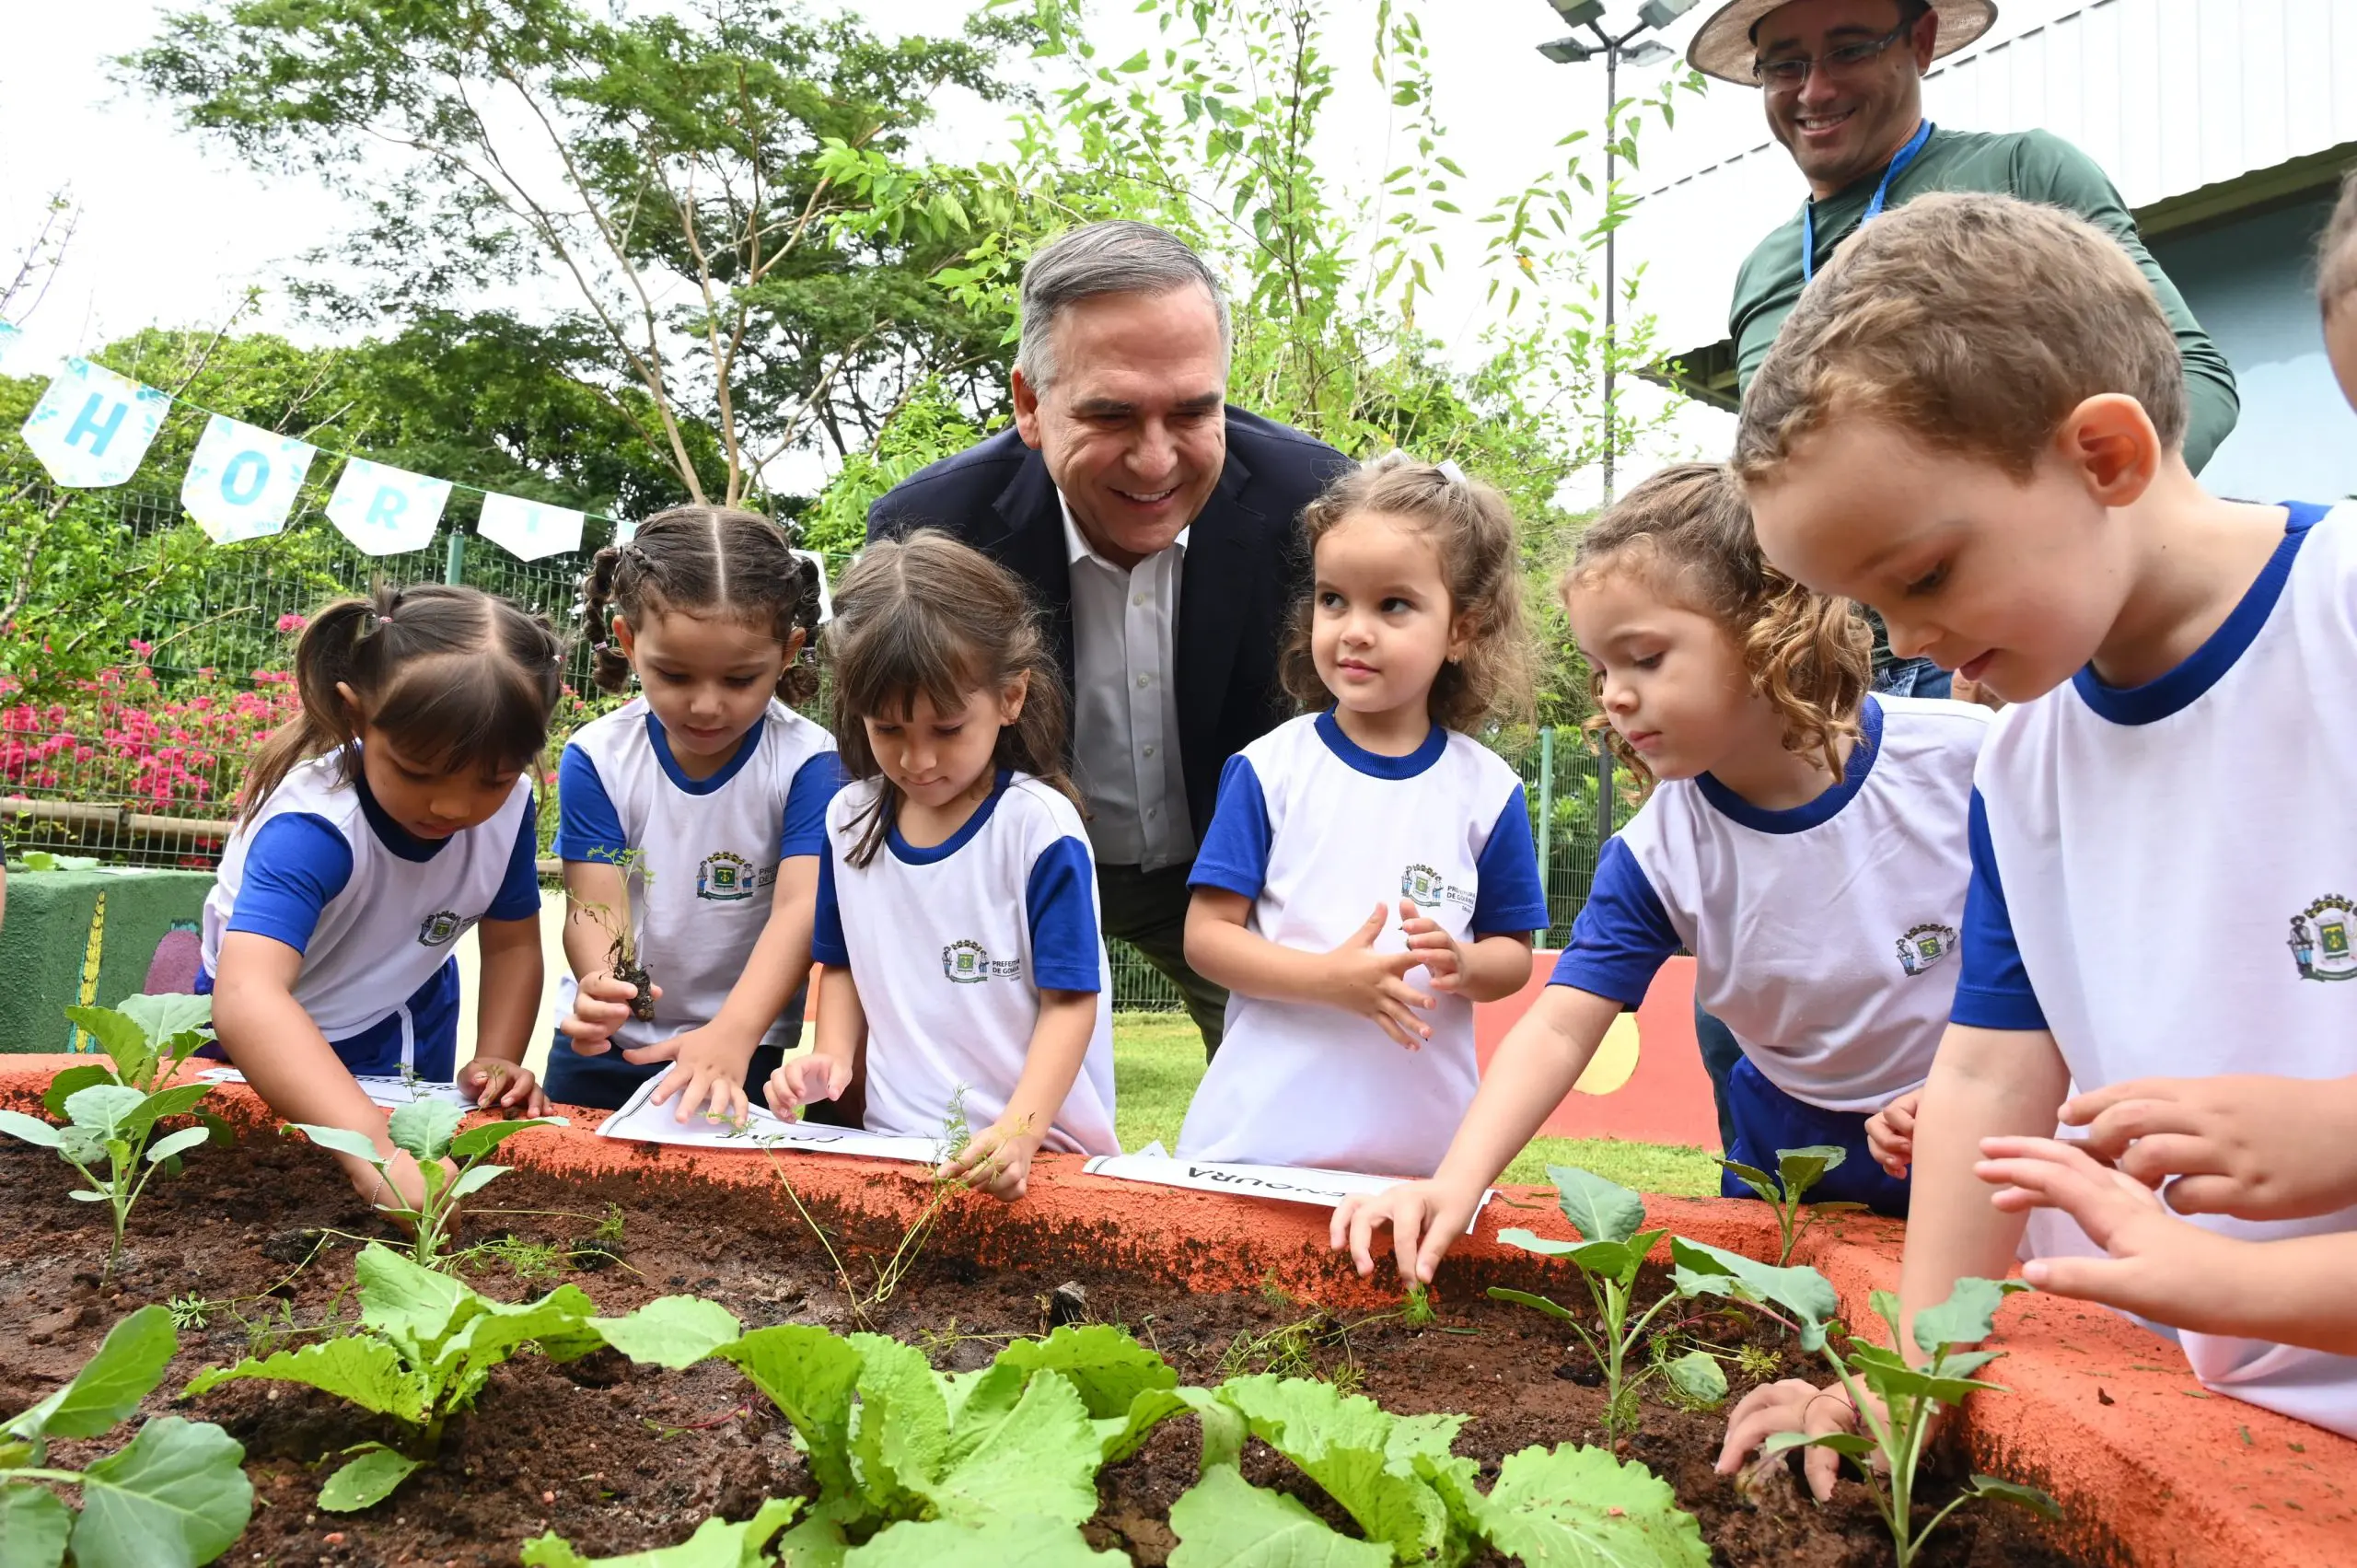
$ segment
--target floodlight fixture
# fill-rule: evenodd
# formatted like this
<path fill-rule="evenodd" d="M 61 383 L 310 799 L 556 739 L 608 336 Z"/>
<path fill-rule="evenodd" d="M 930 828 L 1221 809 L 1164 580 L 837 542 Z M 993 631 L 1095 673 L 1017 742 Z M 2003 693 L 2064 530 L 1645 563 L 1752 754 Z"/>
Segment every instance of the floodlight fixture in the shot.
<path fill-rule="evenodd" d="M 1639 9 L 1639 19 L 1647 27 L 1657 29 L 1666 29 L 1677 18 L 1693 8 L 1698 0 L 1647 0 Z"/>
<path fill-rule="evenodd" d="M 1652 65 L 1673 57 L 1673 52 L 1657 41 L 1647 39 L 1621 51 L 1621 59 L 1629 64 L 1642 66 Z"/>
<path fill-rule="evenodd" d="M 1606 7 L 1603 0 L 1550 0 L 1551 4 L 1566 26 L 1573 28 L 1599 23 L 1604 16 Z"/>
<path fill-rule="evenodd" d="M 1591 58 L 1601 51 L 1573 38 L 1567 37 L 1537 46 L 1539 53 L 1550 62 L 1560 64 L 1578 64 Z"/>

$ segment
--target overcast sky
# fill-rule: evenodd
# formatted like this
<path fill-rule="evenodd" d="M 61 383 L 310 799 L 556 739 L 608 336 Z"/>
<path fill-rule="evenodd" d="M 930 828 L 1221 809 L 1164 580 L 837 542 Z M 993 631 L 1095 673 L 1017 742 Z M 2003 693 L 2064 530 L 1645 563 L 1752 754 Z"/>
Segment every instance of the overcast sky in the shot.
<path fill-rule="evenodd" d="M 107 61 L 149 40 L 165 7 L 141 0 L 79 0 L 73 6 L 19 7 L 0 65 L 0 256 L 11 259 L 36 229 L 48 194 L 64 189 L 80 209 L 80 225 L 65 264 L 39 309 L 19 322 L 29 336 L 11 371 L 30 371 L 148 324 L 192 326 L 215 323 L 256 284 L 266 291 L 255 325 L 314 343 L 329 334 L 293 313 L 279 285 L 302 252 L 350 226 L 350 209 L 309 179 L 252 173 L 225 149 L 176 128 L 168 111 L 110 80 Z M 1450 250 L 1458 265 L 1424 324 L 1446 340 L 1475 316 L 1480 288 L 1469 261 L 1480 247 L 1469 222 L 1495 192 L 1518 187 L 1550 162 L 1557 137 L 1599 120 L 1603 87 L 1598 66 L 1551 66 L 1535 47 L 1562 31 L 1546 0 L 1437 0 L 1425 7 L 1449 151 L 1469 173 L 1469 228 Z M 1373 0 L 1330 0 L 1327 43 L 1339 82 L 1319 155 L 1335 190 L 1366 190 L 1378 174 L 1386 102 L 1369 70 Z M 888 31 L 952 31 L 969 7 L 953 0 L 873 0 L 863 9 Z M 962 152 L 1001 136 L 1002 113 L 985 106 L 951 104 L 934 135 Z M 1659 451 L 1642 456 L 1631 468 L 1724 443 L 1729 422 L 1699 410 Z M 1149 37 L 1120 0 L 1098 11 L 1108 58 L 1116 60 Z M 1622 90 L 1653 86 L 1658 70 L 1626 73 Z M 1635 6 L 1615 0 L 1612 21 L 1626 26 Z"/>

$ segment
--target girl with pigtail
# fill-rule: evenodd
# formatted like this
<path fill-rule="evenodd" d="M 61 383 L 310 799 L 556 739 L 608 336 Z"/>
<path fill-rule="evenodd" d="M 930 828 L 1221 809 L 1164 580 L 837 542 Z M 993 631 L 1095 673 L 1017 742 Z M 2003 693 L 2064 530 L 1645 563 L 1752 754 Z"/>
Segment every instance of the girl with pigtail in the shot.
<path fill-rule="evenodd" d="M 412 1070 L 425 1080 L 454 1080 L 478 1102 L 541 1113 L 547 1103 L 523 1061 L 542 986 L 532 770 L 559 696 L 563 643 L 545 621 L 472 587 L 428 586 L 336 601 L 309 621 L 296 654 L 301 714 L 265 743 L 247 776 L 236 825 L 203 910 L 198 992 L 211 992 L 218 1046 L 283 1120 L 354 1130 L 391 1154 L 385 1118 L 354 1077 Z M 459 995 L 455 945 L 472 926 L 481 954 L 476 1058 L 455 1065 Z M 389 1170 L 404 1205 L 421 1202 L 423 1179 L 405 1153 Z M 356 1157 L 335 1156 L 371 1201 L 389 1199 L 377 1170 Z"/>
<path fill-rule="evenodd" d="M 1869 633 L 1848 601 L 1814 595 L 1763 560 L 1740 488 L 1724 465 L 1683 464 L 1655 474 L 1589 524 L 1557 588 L 1591 672 L 1598 718 L 1616 754 L 1654 785 L 1638 814 L 1601 848 L 1591 890 L 1548 988 L 1503 1043 L 1435 1175 L 1338 1210 L 1330 1240 L 1371 1273 L 1373 1231 L 1389 1225 L 1402 1277 L 1427 1282 L 1487 1186 L 1573 1086 L 1620 1012 L 1638 1006 L 1661 964 L 1682 948 L 1695 956 L 1697 1002 L 1729 1026 L 1743 1051 L 1726 1089 L 1735 1133 L 1728 1158 L 1773 1172 L 1779 1149 L 1832 1144 L 1846 1155 L 1806 1199 L 1862 1202 L 1885 1214 L 1906 1214 L 1907 1112 L 1926 1076 L 1951 1008 L 1969 864 L 1968 831 L 1974 767 L 1992 714 L 1965 702 L 1869 694 Z M 1722 1187 L 1729 1197 L 1748 1194 L 1730 1171 Z"/>
<path fill-rule="evenodd" d="M 738 1119 L 800 1031 L 826 808 L 842 781 L 832 737 L 792 709 L 816 693 L 820 575 L 773 521 L 742 510 L 691 505 L 648 517 L 628 541 L 597 552 L 584 590 L 584 611 L 600 689 L 636 697 L 575 732 L 559 762 L 559 855 L 572 908 L 563 940 L 575 979 L 547 1074 L 550 1093 L 561 1101 L 616 1109 L 660 1071 L 652 1098 L 684 1121 L 700 1112 Z M 634 955 L 639 974 L 617 976 L 621 957 Z"/>

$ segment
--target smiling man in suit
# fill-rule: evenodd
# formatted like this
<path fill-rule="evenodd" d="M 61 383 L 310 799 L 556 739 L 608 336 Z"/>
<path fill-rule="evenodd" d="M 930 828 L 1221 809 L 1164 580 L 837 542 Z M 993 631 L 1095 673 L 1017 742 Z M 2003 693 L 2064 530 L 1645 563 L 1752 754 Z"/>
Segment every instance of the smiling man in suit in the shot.
<path fill-rule="evenodd" d="M 866 526 L 871 540 L 938 527 L 998 560 L 1029 584 L 1073 696 L 1073 774 L 1087 803 L 1104 932 L 1129 941 L 1179 988 L 1209 1052 L 1217 1050 L 1226 994 L 1189 968 L 1182 949 L 1190 870 L 1228 758 L 1290 715 L 1275 673 L 1289 614 L 1309 578 L 1298 522 L 1303 505 L 1351 463 L 1324 442 L 1225 402 L 1232 337 L 1226 305 L 1212 271 L 1188 245 L 1152 225 L 1116 219 L 1069 231 L 1036 252 L 1023 273 L 1021 332 L 1011 382 L 1016 426 L 915 474 L 875 503 Z"/>

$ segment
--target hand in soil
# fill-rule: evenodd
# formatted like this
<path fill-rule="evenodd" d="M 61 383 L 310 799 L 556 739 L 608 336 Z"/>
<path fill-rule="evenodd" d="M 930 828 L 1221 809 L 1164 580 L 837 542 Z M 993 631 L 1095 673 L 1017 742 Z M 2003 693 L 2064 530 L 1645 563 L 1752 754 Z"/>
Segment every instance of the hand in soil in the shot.
<path fill-rule="evenodd" d="M 682 1032 L 653 1046 L 623 1051 L 624 1060 L 642 1064 L 673 1060 L 677 1064 L 664 1076 L 652 1096 L 652 1104 L 662 1105 L 677 1096 L 676 1121 L 684 1124 L 702 1112 L 718 1121 L 742 1121 L 750 1106 L 741 1083 L 757 1042 L 729 1036 L 708 1025 Z"/>
<path fill-rule="evenodd" d="M 1714 1467 L 1721 1476 L 1739 1472 L 1762 1443 L 1779 1432 L 1798 1431 L 1813 1436 L 1857 1430 L 1857 1415 L 1846 1392 L 1838 1385 L 1822 1388 L 1797 1377 L 1758 1386 L 1740 1401 L 1729 1417 L 1726 1435 Z M 1812 1494 L 1820 1504 L 1831 1500 L 1842 1457 L 1830 1448 L 1812 1447 L 1804 1450 L 1804 1471 Z M 1781 1455 L 1767 1463 L 1782 1464 Z M 1926 1446 L 1933 1430 L 1927 1426 Z"/>
<path fill-rule="evenodd" d="M 500 1058 L 477 1056 L 459 1071 L 455 1084 L 461 1092 L 472 1096 L 477 1109 L 518 1109 L 527 1118 L 547 1115 L 550 1104 L 531 1070 Z"/>
<path fill-rule="evenodd" d="M 1411 952 L 1376 953 L 1372 947 L 1388 917 L 1387 906 L 1378 901 L 1368 922 L 1326 957 L 1325 1000 L 1330 1005 L 1376 1022 L 1394 1041 L 1410 1050 L 1418 1050 L 1430 1036 L 1430 1027 L 1416 1016 L 1414 1009 L 1431 1010 L 1434 999 L 1409 986 L 1403 979 L 1408 970 L 1424 963 L 1421 956 Z"/>
<path fill-rule="evenodd" d="M 575 1052 L 585 1055 L 601 1054 L 611 1048 L 611 1035 L 633 1016 L 639 988 L 601 970 L 578 981 L 572 1008 L 558 1025 L 558 1030 L 567 1037 Z M 660 986 L 650 986 L 650 1001 L 660 997 Z"/>
<path fill-rule="evenodd" d="M 1897 1098 L 1868 1120 L 1865 1130 L 1870 1152 L 1879 1166 L 1896 1179 L 1905 1179 L 1911 1162 L 1913 1132 L 1922 1091 L 1919 1089 Z"/>
<path fill-rule="evenodd" d="M 345 1167 L 355 1191 L 388 1217 L 406 1227 L 408 1223 L 391 1212 L 402 1206 L 413 1211 L 422 1207 L 425 1196 L 424 1180 L 415 1159 L 405 1151 L 397 1152 L 381 1178 L 377 1170 L 354 1158 L 340 1155 L 335 1157 Z M 446 1177 L 456 1179 L 457 1165 L 446 1157 L 442 1162 Z M 396 1190 L 389 1194 L 385 1188 L 389 1177 Z"/>
<path fill-rule="evenodd" d="M 2151 1188 L 2164 1187 L 2167 1205 L 2181 1214 L 2224 1214 L 2258 1221 L 2313 1217 L 2357 1203 L 2357 1145 L 2348 1134 L 2357 1121 L 2357 1079 L 2305 1080 L 2249 1074 L 2231 1074 L 2203 1079 L 2143 1078 L 2076 1096 L 2062 1107 L 2062 1122 L 2087 1128 L 2087 1149 Z"/>
<path fill-rule="evenodd" d="M 1350 1195 L 1334 1213 L 1329 1227 L 1329 1246 L 1336 1250 L 1348 1249 L 1361 1278 L 1370 1276 L 1374 1271 L 1374 1232 L 1387 1225 L 1393 1232 L 1397 1267 L 1402 1281 L 1429 1284 L 1446 1249 L 1470 1221 L 1480 1194 L 1467 1195 L 1429 1180 L 1400 1183 L 1374 1195 Z"/>
<path fill-rule="evenodd" d="M 2069 1214 L 2109 1257 L 2060 1257 L 2033 1260 L 2023 1273 L 2038 1289 L 2098 1303 L 2197 1331 L 2240 1333 L 2235 1307 L 2251 1300 L 2251 1283 L 2263 1275 L 2247 1260 L 2256 1244 L 2214 1234 L 2171 1214 L 2159 1194 L 2122 1171 L 2106 1167 L 2072 1143 L 2040 1138 L 2002 1137 L 1983 1140 L 1976 1175 L 1999 1188 L 1991 1202 L 2009 1213 L 2048 1206 Z"/>
<path fill-rule="evenodd" d="M 799 1121 L 801 1107 L 818 1100 L 835 1100 L 850 1084 L 853 1070 L 851 1063 L 814 1051 L 784 1062 L 764 1084 L 764 1096 L 773 1112 L 786 1121 Z"/>
<path fill-rule="evenodd" d="M 1022 1198 L 1028 1190 L 1028 1173 L 1042 1138 L 1024 1131 L 1021 1123 L 999 1122 L 973 1135 L 964 1148 L 938 1167 L 935 1179 L 959 1182 L 1009 1203 Z"/>

